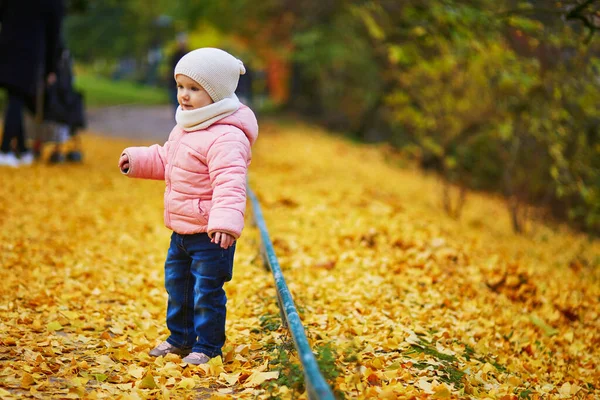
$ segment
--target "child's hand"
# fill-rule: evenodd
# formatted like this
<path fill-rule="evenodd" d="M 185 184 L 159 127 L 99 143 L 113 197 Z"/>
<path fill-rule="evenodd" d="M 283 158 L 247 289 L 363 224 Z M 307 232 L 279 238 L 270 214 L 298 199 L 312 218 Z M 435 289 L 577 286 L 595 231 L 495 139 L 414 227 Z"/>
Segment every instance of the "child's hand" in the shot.
<path fill-rule="evenodd" d="M 223 249 L 227 249 L 228 248 L 234 243 L 235 239 L 233 236 L 225 232 L 216 232 L 213 236 L 211 240 L 212 243 L 220 244 Z"/>
<path fill-rule="evenodd" d="M 122 172 L 127 173 L 129 169 L 129 160 L 127 154 L 122 154 L 119 160 L 119 165 L 118 163 L 119 168 Z"/>

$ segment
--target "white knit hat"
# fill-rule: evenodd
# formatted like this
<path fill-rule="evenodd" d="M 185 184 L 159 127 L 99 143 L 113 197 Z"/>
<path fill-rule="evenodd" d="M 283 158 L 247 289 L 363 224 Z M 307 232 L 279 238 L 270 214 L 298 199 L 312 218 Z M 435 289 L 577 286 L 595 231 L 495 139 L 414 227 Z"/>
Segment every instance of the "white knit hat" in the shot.
<path fill-rule="evenodd" d="M 174 71 L 174 76 L 182 74 L 192 79 L 200 84 L 208 93 L 215 103 L 226 98 L 232 97 L 237 87 L 240 75 L 244 75 L 246 71 L 242 61 L 234 57 L 230 54 L 222 50 L 214 48 L 201 48 L 192 51 L 183 56 L 177 64 Z"/>

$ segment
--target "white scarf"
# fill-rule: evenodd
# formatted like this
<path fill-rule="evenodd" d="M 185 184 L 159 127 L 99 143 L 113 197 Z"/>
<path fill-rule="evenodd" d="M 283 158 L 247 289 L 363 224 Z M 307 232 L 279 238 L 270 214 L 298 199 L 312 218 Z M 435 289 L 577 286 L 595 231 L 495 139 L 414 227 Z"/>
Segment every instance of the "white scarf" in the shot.
<path fill-rule="evenodd" d="M 232 114 L 240 108 L 240 103 L 235 93 L 233 96 L 194 110 L 182 110 L 180 105 L 177 109 L 175 118 L 177 123 L 184 131 L 188 132 L 207 128 L 215 122 Z"/>

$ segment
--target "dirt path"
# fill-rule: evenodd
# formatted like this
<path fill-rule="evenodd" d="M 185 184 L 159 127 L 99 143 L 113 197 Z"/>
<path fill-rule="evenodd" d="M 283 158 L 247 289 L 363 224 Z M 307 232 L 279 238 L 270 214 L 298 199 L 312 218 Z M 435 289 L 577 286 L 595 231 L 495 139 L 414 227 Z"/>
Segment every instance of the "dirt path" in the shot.
<path fill-rule="evenodd" d="M 154 140 L 161 142 L 166 140 L 175 123 L 174 116 L 174 111 L 172 107 L 168 105 L 162 106 L 113 106 L 87 110 L 88 120 L 88 131 L 106 136 L 136 139 Z"/>

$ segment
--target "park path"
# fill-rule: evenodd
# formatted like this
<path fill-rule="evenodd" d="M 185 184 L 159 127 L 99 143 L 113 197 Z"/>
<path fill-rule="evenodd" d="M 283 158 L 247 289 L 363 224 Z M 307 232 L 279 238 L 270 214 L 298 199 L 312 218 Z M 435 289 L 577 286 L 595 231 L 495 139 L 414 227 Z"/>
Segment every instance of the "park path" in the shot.
<path fill-rule="evenodd" d="M 141 106 L 125 105 L 123 106 L 115 106 L 96 108 L 91 109 L 87 111 L 88 121 L 87 131 L 93 132 L 104 136 L 157 141 L 160 142 L 166 140 L 175 123 L 173 107 L 164 105 L 154 106 Z"/>

